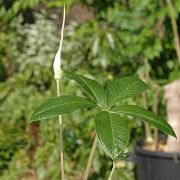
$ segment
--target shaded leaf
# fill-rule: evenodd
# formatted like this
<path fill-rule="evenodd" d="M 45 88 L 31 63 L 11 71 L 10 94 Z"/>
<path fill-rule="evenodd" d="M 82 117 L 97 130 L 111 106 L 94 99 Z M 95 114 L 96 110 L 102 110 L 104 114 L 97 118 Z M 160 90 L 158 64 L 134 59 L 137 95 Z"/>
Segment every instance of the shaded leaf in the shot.
<path fill-rule="evenodd" d="M 123 151 L 127 145 L 129 141 L 130 133 L 128 126 L 127 121 L 123 119 L 123 118 L 116 114 L 109 113 L 105 111 L 102 111 L 98 113 L 95 119 L 95 123 L 97 135 L 100 143 L 103 148 L 108 155 L 113 159 L 117 158 Z"/>
<path fill-rule="evenodd" d="M 107 102 L 109 107 L 112 107 L 116 102 L 121 101 L 127 98 L 129 98 L 135 96 L 139 94 L 143 91 L 147 89 L 147 85 L 141 80 L 135 77 L 131 76 L 127 77 L 126 77 L 115 79 L 109 82 L 107 86 L 106 93 Z"/>
<path fill-rule="evenodd" d="M 80 86 L 88 95 L 92 97 L 97 101 L 100 106 L 106 105 L 105 104 L 105 91 L 103 87 L 101 87 L 101 86 L 97 81 L 90 79 L 78 74 L 76 74 L 72 72 L 65 70 L 64 72 L 67 78 L 70 79 L 75 80 Z"/>
<path fill-rule="evenodd" d="M 94 106 L 94 104 L 85 99 L 81 97 L 70 95 L 65 95 L 58 97 L 49 99 L 34 111 L 30 119 L 30 122 L 53 117 L 62 114 L 66 114 L 71 113 L 79 109 L 84 108 L 88 108 Z"/>
<path fill-rule="evenodd" d="M 132 116 L 143 120 L 149 123 L 159 129 L 163 132 L 169 135 L 176 137 L 175 133 L 172 128 L 163 118 L 158 116 L 152 112 L 145 110 L 144 108 L 133 105 L 121 105 L 123 106 L 118 106 L 111 109 L 110 111 L 116 113 L 120 113 Z"/>

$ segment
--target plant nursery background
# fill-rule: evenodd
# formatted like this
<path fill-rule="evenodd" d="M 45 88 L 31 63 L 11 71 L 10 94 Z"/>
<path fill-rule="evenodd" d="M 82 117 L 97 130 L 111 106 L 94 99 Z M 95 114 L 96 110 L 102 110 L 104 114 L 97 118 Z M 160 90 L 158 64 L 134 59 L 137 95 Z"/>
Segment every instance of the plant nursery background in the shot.
<path fill-rule="evenodd" d="M 59 146 L 59 126 L 56 118 L 42 122 L 28 123 L 32 111 L 45 100 L 56 95 L 56 86 L 53 76 L 52 64 L 59 45 L 60 33 L 63 11 L 63 1 L 59 0 L 0 0 L 0 180 L 53 180 L 60 179 Z M 67 13 L 62 52 L 62 68 L 70 70 L 96 80 L 105 85 L 106 81 L 118 76 L 134 75 L 139 77 L 149 85 L 149 89 L 146 94 L 147 108 L 152 111 L 155 103 L 157 107 L 157 113 L 166 118 L 166 107 L 164 95 L 164 86 L 180 78 L 180 71 L 173 30 L 171 15 L 166 0 L 83 0 L 66 0 Z M 69 180 L 81 180 L 95 134 L 94 119 L 94 112 L 81 110 L 70 115 L 63 116 L 64 127 L 65 172 Z M 145 133 L 144 123 L 132 120 L 128 121 L 131 129 L 131 141 L 126 150 L 126 156 L 119 161 L 114 176 L 114 180 L 136 180 L 136 164 L 133 159 L 133 146 L 136 140 L 144 139 Z M 96 151 L 89 180 L 103 180 L 108 178 L 112 164 L 100 147 Z M 82 91 L 74 81 L 68 81 L 63 75 L 61 90 L 61 94 L 73 94 L 83 96 Z M 173 13 L 177 27 L 177 34 L 180 34 L 180 1 L 171 0 L 173 5 Z M 135 104 L 145 107 L 143 94 L 137 97 L 126 100 L 126 104 Z"/>

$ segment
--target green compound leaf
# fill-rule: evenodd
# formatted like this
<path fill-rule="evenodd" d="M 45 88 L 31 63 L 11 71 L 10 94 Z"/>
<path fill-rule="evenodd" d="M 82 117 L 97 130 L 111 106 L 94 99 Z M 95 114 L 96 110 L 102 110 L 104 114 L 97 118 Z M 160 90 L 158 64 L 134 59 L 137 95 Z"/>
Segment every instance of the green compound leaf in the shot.
<path fill-rule="evenodd" d="M 144 108 L 133 105 L 120 105 L 122 106 L 117 106 L 111 109 L 110 112 L 116 113 L 120 114 L 119 113 L 132 116 L 136 118 L 142 119 L 143 120 L 154 126 L 159 129 L 163 132 L 174 137 L 176 137 L 176 135 L 172 128 L 167 122 L 167 121 L 153 113 L 144 109 Z"/>
<path fill-rule="evenodd" d="M 102 147 L 105 151 L 113 160 L 117 158 L 123 151 L 127 145 L 129 141 L 130 133 L 128 126 L 127 121 L 123 119 L 123 118 L 116 114 L 109 113 L 105 111 L 102 111 L 98 113 L 95 119 L 96 132 L 100 143 Z"/>
<path fill-rule="evenodd" d="M 68 79 L 75 80 L 80 86 L 87 94 L 95 99 L 101 107 L 105 105 L 105 91 L 103 87 L 101 87 L 101 86 L 97 81 L 90 79 L 78 74 L 76 74 L 72 72 L 65 70 L 64 72 L 65 74 Z"/>
<path fill-rule="evenodd" d="M 108 105 L 108 107 L 112 107 L 113 105 L 119 101 L 121 101 L 127 98 L 129 98 L 135 96 L 139 94 L 143 91 L 147 89 L 147 85 L 141 80 L 137 78 L 132 76 L 127 76 L 129 77 L 126 77 L 115 79 L 109 82 L 107 86 L 106 92 L 106 96 Z"/>
<path fill-rule="evenodd" d="M 62 114 L 66 114 L 71 113 L 79 109 L 84 108 L 88 108 L 96 105 L 81 97 L 70 95 L 64 95 L 59 97 L 49 99 L 34 111 L 29 121 L 36 121 L 40 120 L 57 116 Z"/>

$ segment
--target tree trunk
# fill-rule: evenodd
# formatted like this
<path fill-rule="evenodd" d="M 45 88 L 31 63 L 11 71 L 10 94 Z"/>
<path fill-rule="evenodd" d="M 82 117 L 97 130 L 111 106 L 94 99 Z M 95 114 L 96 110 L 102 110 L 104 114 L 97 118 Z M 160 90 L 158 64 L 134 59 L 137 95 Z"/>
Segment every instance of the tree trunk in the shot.
<path fill-rule="evenodd" d="M 177 140 L 174 138 L 170 136 L 168 136 L 167 141 L 166 148 L 165 146 L 165 151 L 172 152 L 180 152 L 180 80 L 177 80 L 173 82 L 172 83 L 165 86 L 165 97 L 167 104 L 167 111 L 168 123 L 171 125 L 175 132 L 177 136 Z"/>

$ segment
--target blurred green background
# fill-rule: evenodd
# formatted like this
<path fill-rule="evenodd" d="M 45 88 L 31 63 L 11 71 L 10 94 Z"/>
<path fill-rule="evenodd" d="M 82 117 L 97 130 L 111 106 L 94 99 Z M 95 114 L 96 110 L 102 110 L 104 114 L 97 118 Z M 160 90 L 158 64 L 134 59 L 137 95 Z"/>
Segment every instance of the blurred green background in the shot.
<path fill-rule="evenodd" d="M 52 61 L 58 48 L 62 16 L 63 1 L 59 0 L 0 0 L 0 180 L 53 180 L 60 179 L 59 173 L 60 169 L 59 156 L 59 128 L 57 119 L 30 124 L 27 120 L 34 109 L 45 100 L 56 95 L 55 83 L 53 79 Z M 62 64 L 64 69 L 68 69 L 97 80 L 104 86 L 108 80 L 116 76 L 133 75 L 139 76 L 149 84 L 150 88 L 147 92 L 148 109 L 152 110 L 154 103 L 158 103 L 158 113 L 166 117 L 165 106 L 165 101 L 163 97 L 163 86 L 179 78 L 180 74 L 176 52 L 174 44 L 172 27 L 167 4 L 165 0 L 102 0 L 66 0 L 67 16 L 62 53 Z M 94 111 L 81 111 L 63 117 L 64 125 L 65 171 L 67 180 L 81 180 L 83 173 L 95 134 L 94 129 Z M 131 143 L 127 149 L 128 155 L 118 163 L 118 168 L 114 176 L 114 180 L 134 180 L 136 175 L 135 170 L 137 166 L 127 157 L 133 152 L 133 145 L 136 140 L 144 137 L 144 128 L 142 123 L 132 119 L 128 122 L 131 129 Z M 106 180 L 112 164 L 110 160 L 99 147 L 96 152 L 91 173 L 90 180 Z M 75 82 L 69 81 L 63 76 L 61 90 L 62 94 L 74 94 L 83 96 L 82 92 Z M 177 25 L 180 25 L 180 1 L 173 0 L 175 16 Z M 143 96 L 131 99 L 124 103 L 137 104 L 143 106 Z"/>

